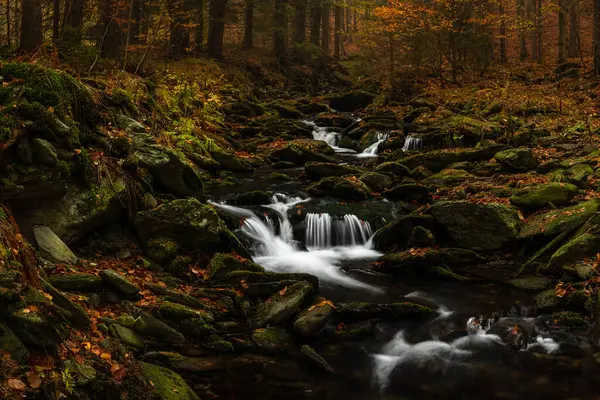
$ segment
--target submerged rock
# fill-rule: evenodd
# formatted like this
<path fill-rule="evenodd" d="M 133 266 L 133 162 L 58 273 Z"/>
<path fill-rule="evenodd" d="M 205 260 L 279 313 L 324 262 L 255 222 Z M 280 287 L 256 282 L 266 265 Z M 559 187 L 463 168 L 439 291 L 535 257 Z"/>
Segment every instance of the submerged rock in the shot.
<path fill-rule="evenodd" d="M 574 185 L 566 183 L 549 183 L 526 188 L 525 188 L 514 193 L 510 199 L 511 203 L 521 207 L 534 210 L 548 206 L 550 204 L 557 206 L 562 205 L 567 203 L 579 193 L 579 189 Z"/>
<path fill-rule="evenodd" d="M 468 249 L 488 251 L 502 249 L 516 240 L 521 224 L 520 220 L 516 211 L 500 204 L 477 204 L 464 201 L 446 201 L 436 203 L 429 210 L 437 222 L 444 226 L 452 243 L 457 246 Z"/>
<path fill-rule="evenodd" d="M 307 345 L 303 345 L 300 350 L 301 352 L 314 367 L 316 367 L 322 371 L 329 373 L 333 373 L 334 371 L 332 366 L 321 356 L 311 347 Z"/>
<path fill-rule="evenodd" d="M 337 303 L 336 317 L 345 322 L 352 322 L 374 318 L 379 318 L 395 320 L 397 319 L 420 318 L 427 316 L 434 311 L 425 306 L 409 302 L 403 302 L 384 304 L 379 304 L 364 302 L 354 302 L 350 303 Z"/>
<path fill-rule="evenodd" d="M 276 325 L 283 322 L 294 315 L 298 311 L 308 295 L 314 290 L 312 285 L 307 282 L 298 282 L 284 290 L 283 289 L 258 306 L 253 321 L 253 325 L 259 327 L 267 325 Z"/>

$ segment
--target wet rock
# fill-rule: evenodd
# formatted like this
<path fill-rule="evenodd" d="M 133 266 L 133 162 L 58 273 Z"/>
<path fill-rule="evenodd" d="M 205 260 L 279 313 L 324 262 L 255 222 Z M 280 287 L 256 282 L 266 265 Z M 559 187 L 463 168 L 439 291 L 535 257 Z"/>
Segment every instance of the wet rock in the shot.
<path fill-rule="evenodd" d="M 354 302 L 350 303 L 337 303 L 336 317 L 345 322 L 352 322 L 371 319 L 372 318 L 379 318 L 391 320 L 417 318 L 422 318 L 427 316 L 434 311 L 429 308 L 415 303 L 407 302 L 402 302 L 386 304 L 379 304 L 364 302 Z"/>
<path fill-rule="evenodd" d="M 514 193 L 510 199 L 511 203 L 524 208 L 535 210 L 548 206 L 550 204 L 557 206 L 568 203 L 574 197 L 579 193 L 579 189 L 574 185 L 566 183 L 549 183 L 526 188 L 525 188 Z"/>
<path fill-rule="evenodd" d="M 35 138 L 32 142 L 32 151 L 35 159 L 41 163 L 50 167 L 54 167 L 58 163 L 58 159 L 56 149 L 51 143 L 43 139 L 39 138 Z"/>
<path fill-rule="evenodd" d="M 158 400 L 200 400 L 200 398 L 184 380 L 180 375 L 169 369 L 148 363 L 141 362 L 141 376 L 146 380 L 152 382 L 152 391 L 151 395 Z"/>
<path fill-rule="evenodd" d="M 230 204 L 242 206 L 255 205 L 265 205 L 270 204 L 273 193 L 269 191 L 256 190 L 248 192 L 239 194 L 230 202 Z"/>
<path fill-rule="evenodd" d="M 508 281 L 508 283 L 520 289 L 535 291 L 543 290 L 549 287 L 553 284 L 554 280 L 553 279 L 541 276 L 522 276 L 524 277 L 515 278 Z"/>
<path fill-rule="evenodd" d="M 52 297 L 52 302 L 59 307 L 65 312 L 65 316 L 74 327 L 84 330 L 89 330 L 91 326 L 91 320 L 86 310 L 80 305 L 72 301 L 63 293 L 47 282 L 41 279 L 41 284 L 44 291 Z"/>
<path fill-rule="evenodd" d="M 49 228 L 45 226 L 33 226 L 33 233 L 37 244 L 44 256 L 45 256 L 52 261 L 61 264 L 72 265 L 76 264 L 78 258 L 56 234 Z"/>
<path fill-rule="evenodd" d="M 495 250 L 503 248 L 516 240 L 521 224 L 520 220 L 515 210 L 500 204 L 476 204 L 463 201 L 445 201 L 434 204 L 429 210 L 437 222 L 444 226 L 452 243 L 463 248 L 474 250 Z"/>
<path fill-rule="evenodd" d="M 363 172 L 363 169 L 350 165 L 339 164 L 333 163 L 313 162 L 309 162 L 305 164 L 305 173 L 308 178 L 315 180 L 328 177 L 340 177 L 346 175 L 357 175 L 357 176 Z"/>
<path fill-rule="evenodd" d="M 27 138 L 20 138 L 15 142 L 14 149 L 15 154 L 20 162 L 25 165 L 30 165 L 33 161 L 33 154 L 30 142 Z"/>
<path fill-rule="evenodd" d="M 312 148 L 309 146 L 304 146 L 299 143 L 289 142 L 282 147 L 272 151 L 269 156 L 274 159 L 280 161 L 292 162 L 296 165 L 303 165 L 307 162 L 313 161 L 318 162 L 336 162 L 333 158 L 321 152 L 323 150 L 316 147 Z M 325 141 L 320 143 L 322 143 L 326 145 Z"/>
<path fill-rule="evenodd" d="M 434 229 L 435 221 L 433 217 L 428 215 L 405 215 L 389 223 L 374 233 L 373 240 L 373 244 L 377 250 L 383 250 L 398 249 L 406 247 L 408 240 L 413 229 L 418 225 L 430 230 Z"/>
<path fill-rule="evenodd" d="M 133 328 L 135 331 L 144 336 L 149 336 L 166 343 L 175 344 L 180 344 L 186 341 L 185 340 L 184 336 L 179 332 L 163 322 L 148 314 L 141 311 L 136 311 L 134 317 L 136 317 L 136 321 Z"/>
<path fill-rule="evenodd" d="M 67 291 L 90 292 L 96 292 L 102 289 L 102 279 L 96 275 L 85 273 L 67 273 L 69 274 L 51 275 L 48 279 L 50 284 L 55 287 L 61 290 Z"/>
<path fill-rule="evenodd" d="M 574 206 L 556 210 L 534 216 L 529 219 L 519 234 L 519 239 L 529 240 L 544 237 L 553 237 L 564 231 L 576 229 L 596 213 L 600 205 L 600 200 L 594 199 Z"/>
<path fill-rule="evenodd" d="M 264 268 L 247 259 L 242 259 L 231 254 L 217 253 L 212 258 L 206 269 L 206 278 L 211 279 L 235 271 L 248 271 L 261 273 L 265 272 Z"/>
<path fill-rule="evenodd" d="M 321 197 L 330 196 L 346 200 L 364 200 L 369 197 L 370 191 L 366 185 L 356 178 L 346 176 L 348 177 L 334 177 L 324 178 L 308 187 L 307 191 L 310 195 Z"/>
<path fill-rule="evenodd" d="M 466 171 L 458 169 L 445 169 L 424 179 L 424 183 L 446 187 L 450 187 L 461 184 L 467 181 L 477 179 L 474 175 Z"/>
<path fill-rule="evenodd" d="M 155 262 L 159 264 L 167 264 L 171 262 L 176 257 L 179 250 L 179 246 L 177 242 L 167 237 L 158 237 L 149 240 L 145 248 L 145 253 L 148 259 Z"/>
<path fill-rule="evenodd" d="M 253 319 L 253 325 L 259 327 L 267 325 L 276 325 L 283 322 L 294 315 L 300 308 L 309 294 L 313 291 L 313 286 L 306 282 L 299 282 L 284 290 L 280 291 L 258 306 Z"/>
<path fill-rule="evenodd" d="M 311 115 L 312 114 L 322 113 L 326 112 L 330 110 L 328 106 L 326 104 L 322 103 L 317 103 L 313 102 L 313 103 L 298 105 L 297 108 L 302 113 Z"/>
<path fill-rule="evenodd" d="M 109 327 L 109 331 L 113 337 L 117 338 L 123 345 L 134 348 L 140 350 L 144 349 L 146 345 L 144 341 L 131 329 L 127 327 L 118 324 L 114 324 Z"/>
<path fill-rule="evenodd" d="M 428 229 L 421 226 L 415 226 L 411 232 L 407 245 L 407 247 L 411 248 L 418 247 L 432 247 L 435 243 L 435 238 L 432 232 Z"/>
<path fill-rule="evenodd" d="M 281 353 L 286 351 L 290 345 L 291 341 L 291 336 L 284 328 L 276 327 L 268 327 L 254 330 L 252 334 L 252 340 L 258 349 L 267 353 Z"/>
<path fill-rule="evenodd" d="M 30 355 L 28 350 L 10 328 L 6 325 L 0 322 L 0 351 L 9 353 L 12 360 L 24 365 L 29 359 Z"/>
<path fill-rule="evenodd" d="M 411 169 L 421 166 L 433 171 L 439 171 L 453 163 L 465 161 L 475 162 L 480 161 L 486 161 L 492 158 L 500 150 L 505 147 L 501 145 L 492 145 L 475 148 L 440 150 L 423 153 L 414 154 L 401 160 L 402 163 Z"/>
<path fill-rule="evenodd" d="M 344 112 L 352 112 L 367 107 L 375 99 L 376 95 L 367 92 L 359 91 L 354 91 L 339 95 L 334 95 L 329 97 L 329 104 L 331 108 L 337 111 Z"/>
<path fill-rule="evenodd" d="M 345 128 L 353 124 L 354 120 L 347 115 L 339 113 L 333 113 L 325 112 L 317 115 L 314 121 L 318 126 L 329 127 Z"/>
<path fill-rule="evenodd" d="M 243 247 L 239 241 L 227 228 L 225 224 L 211 207 L 192 198 L 174 200 L 152 210 L 138 213 L 134 221 L 134 225 L 142 241 L 146 243 L 156 237 L 168 237 L 176 241 L 182 248 L 190 250 L 211 253 L 222 251 L 228 252 L 234 250 L 240 255 L 249 257 L 248 253 Z"/>
<path fill-rule="evenodd" d="M 408 200 L 423 201 L 429 199 L 430 189 L 426 186 L 415 183 L 409 183 L 405 184 L 398 185 L 384 192 L 385 198 Z"/>
<path fill-rule="evenodd" d="M 571 182 L 583 188 L 588 188 L 588 179 L 594 175 L 594 170 L 590 165 L 586 164 L 579 164 L 573 166 L 566 171 L 566 175 L 567 175 Z"/>
<path fill-rule="evenodd" d="M 139 122 L 127 116 L 121 114 L 116 116 L 115 120 L 117 128 L 121 129 L 130 134 L 142 134 L 147 133 L 147 128 Z"/>
<path fill-rule="evenodd" d="M 65 327 L 61 325 L 61 322 L 53 319 L 44 313 L 40 312 L 26 312 L 23 310 L 13 312 L 9 317 L 8 322 L 9 326 L 17 336 L 24 344 L 41 347 L 53 347 L 61 344 L 67 335 L 67 331 Z"/>
<path fill-rule="evenodd" d="M 159 351 L 157 352 L 151 352 L 144 355 L 144 360 L 151 360 L 175 371 L 179 371 L 191 373 L 205 373 L 223 371 L 226 369 L 226 361 L 219 357 L 210 356 L 204 357 L 189 357 L 175 352 Z"/>
<path fill-rule="evenodd" d="M 129 296 L 138 294 L 140 290 L 136 285 L 120 274 L 112 270 L 102 270 L 99 274 L 103 282 L 114 289 L 123 294 Z"/>
<path fill-rule="evenodd" d="M 323 298 L 318 298 L 313 305 L 299 314 L 294 321 L 294 330 L 304 336 L 309 337 L 315 337 L 320 333 L 330 320 L 335 310 L 333 303 Z"/>
<path fill-rule="evenodd" d="M 374 325 L 371 320 L 366 320 L 348 324 L 344 323 L 339 325 L 334 333 L 336 337 L 347 339 L 357 339 L 367 337 L 373 334 Z"/>
<path fill-rule="evenodd" d="M 552 289 L 548 289 L 538 294 L 534 299 L 534 304 L 538 310 L 547 310 L 556 309 L 561 303 L 561 298 L 557 296 L 553 287 Z"/>
<path fill-rule="evenodd" d="M 494 158 L 500 163 L 513 170 L 522 171 L 528 171 L 534 169 L 538 166 L 538 162 L 530 149 L 522 148 L 517 148 L 515 149 L 509 149 L 501 151 L 495 154 Z"/>
<path fill-rule="evenodd" d="M 398 162 L 389 161 L 379 164 L 374 170 L 379 173 L 388 175 L 393 179 L 400 179 L 404 177 L 412 176 L 410 170 L 404 165 Z"/>
<path fill-rule="evenodd" d="M 391 187 L 392 185 L 392 179 L 388 176 L 384 174 L 373 172 L 367 172 L 359 176 L 359 180 L 369 187 L 373 191 L 377 192 L 381 192 Z"/>
<path fill-rule="evenodd" d="M 302 354 L 306 357 L 309 362 L 318 369 L 325 372 L 332 373 L 334 372 L 333 367 L 321 356 L 317 353 L 314 349 L 307 345 L 303 345 L 300 350 Z"/>

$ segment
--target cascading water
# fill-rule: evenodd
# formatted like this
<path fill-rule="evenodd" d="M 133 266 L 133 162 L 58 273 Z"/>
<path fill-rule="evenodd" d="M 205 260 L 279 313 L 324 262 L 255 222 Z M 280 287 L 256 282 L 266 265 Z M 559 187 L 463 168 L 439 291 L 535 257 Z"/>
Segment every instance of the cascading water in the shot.
<path fill-rule="evenodd" d="M 421 149 L 423 146 L 423 141 L 421 138 L 413 136 L 414 135 L 409 135 L 405 138 L 405 142 L 404 145 L 402 149 L 404 151 L 408 151 Z"/>
<path fill-rule="evenodd" d="M 310 249 L 326 249 L 335 246 L 356 246 L 365 245 L 369 240 L 373 233 L 370 224 L 366 221 L 360 220 L 356 215 L 348 214 L 340 218 L 333 218 L 329 214 L 323 213 L 319 214 L 315 213 L 308 213 L 305 219 L 306 226 L 305 239 L 306 246 Z"/>
<path fill-rule="evenodd" d="M 338 153 L 354 153 L 354 150 L 343 148 L 337 146 L 340 140 L 341 135 L 337 132 L 330 131 L 330 128 L 317 126 L 313 121 L 304 121 L 304 123 L 312 128 L 313 132 L 313 139 L 323 141 L 325 142 Z"/>
<path fill-rule="evenodd" d="M 358 155 L 361 157 L 373 157 L 377 155 L 378 151 L 379 145 L 388 139 L 389 135 L 385 133 L 378 133 L 377 136 L 377 142 L 374 143 L 365 149 L 364 148 L 363 152 Z"/>
<path fill-rule="evenodd" d="M 272 203 L 264 206 L 275 211 L 279 220 L 279 234 L 276 234 L 274 221 L 260 219 L 253 211 L 238 207 L 210 202 L 211 204 L 244 219 L 240 231 L 253 241 L 252 253 L 254 261 L 270 271 L 279 272 L 309 273 L 318 277 L 322 282 L 335 284 L 351 288 L 364 289 L 379 293 L 380 289 L 357 280 L 343 273 L 340 268 L 343 261 L 377 259 L 381 254 L 372 249 L 371 242 L 367 240 L 361 245 L 351 245 L 303 251 L 299 249 L 294 240 L 292 226 L 286 212 L 292 207 L 310 199 L 290 198 L 282 194 L 275 194 L 272 199 Z M 323 235 L 331 235 L 331 231 L 324 231 Z M 357 229 L 348 227 L 347 229 Z"/>

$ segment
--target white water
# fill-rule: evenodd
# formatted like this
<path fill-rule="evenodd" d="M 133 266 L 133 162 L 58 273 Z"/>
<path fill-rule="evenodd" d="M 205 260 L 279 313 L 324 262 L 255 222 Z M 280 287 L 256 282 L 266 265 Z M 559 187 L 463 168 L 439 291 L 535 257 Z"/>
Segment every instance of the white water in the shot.
<path fill-rule="evenodd" d="M 342 153 L 355 153 L 355 151 L 351 149 L 343 148 L 337 146 L 340 140 L 341 135 L 339 133 L 331 131 L 326 127 L 320 127 L 316 125 L 313 121 L 305 120 L 304 123 L 312 128 L 313 132 L 313 138 L 316 140 L 325 141 L 335 152 Z"/>
<path fill-rule="evenodd" d="M 382 254 L 373 250 L 370 240 L 361 245 L 340 246 L 321 249 L 312 249 L 308 251 L 301 251 L 294 242 L 292 226 L 287 216 L 287 211 L 292 207 L 309 199 L 289 198 L 281 194 L 276 194 L 272 199 L 272 203 L 264 206 L 273 210 L 278 214 L 280 233 L 276 234 L 274 223 L 265 222 L 253 212 L 243 208 L 211 202 L 211 204 L 244 219 L 240 230 L 254 242 L 253 255 L 254 261 L 269 271 L 278 272 L 308 273 L 316 276 L 323 282 L 352 288 L 369 290 L 375 292 L 381 292 L 381 289 L 359 281 L 343 273 L 340 268 L 343 261 L 358 260 L 374 260 Z"/>
<path fill-rule="evenodd" d="M 404 151 L 417 150 L 422 148 L 423 147 L 423 143 L 422 139 L 411 135 L 409 135 L 405 138 L 405 142 L 404 145 L 402 149 Z"/>
<path fill-rule="evenodd" d="M 334 219 L 328 213 L 308 213 L 305 219 L 306 224 L 305 241 L 306 246 L 310 249 L 325 249 L 334 246 L 352 246 L 365 245 L 373 233 L 370 224 L 366 221 L 360 220 L 356 215 L 348 214 L 341 218 Z"/>
<path fill-rule="evenodd" d="M 389 135 L 385 133 L 378 133 L 377 136 L 377 142 L 374 143 L 365 149 L 364 149 L 362 153 L 358 154 L 357 156 L 362 158 L 369 157 L 373 157 L 377 156 L 378 152 L 379 145 L 388 139 Z"/>

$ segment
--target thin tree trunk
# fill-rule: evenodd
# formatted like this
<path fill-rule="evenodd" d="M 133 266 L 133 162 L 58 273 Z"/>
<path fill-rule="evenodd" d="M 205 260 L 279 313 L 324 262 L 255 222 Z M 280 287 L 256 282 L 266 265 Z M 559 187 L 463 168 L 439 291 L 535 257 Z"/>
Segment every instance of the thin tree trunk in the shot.
<path fill-rule="evenodd" d="M 62 34 L 62 39 L 70 45 L 75 45 L 80 43 L 82 39 L 82 34 L 84 11 L 84 0 L 68 0 L 66 4 L 65 11 L 66 15 L 65 16 L 64 26 Z"/>
<path fill-rule="evenodd" d="M 580 40 L 580 24 L 579 5 L 577 0 L 573 0 L 571 6 L 569 10 L 569 29 L 568 52 L 568 58 L 574 58 L 579 56 Z"/>
<path fill-rule="evenodd" d="M 330 6 L 327 2 L 323 7 L 322 22 L 322 36 L 321 43 L 322 49 L 326 55 L 330 55 Z"/>
<path fill-rule="evenodd" d="M 141 23 L 141 0 L 133 0 L 132 7 L 132 12 L 130 20 L 130 34 L 129 32 L 130 38 L 130 43 L 141 43 L 141 29 L 140 31 Z"/>
<path fill-rule="evenodd" d="M 186 50 L 190 45 L 190 33 L 187 27 L 186 27 L 189 21 L 189 8 L 186 0 L 169 0 L 169 11 L 171 22 L 169 28 L 169 47 L 170 51 L 169 55 L 174 58 L 184 55 Z"/>
<path fill-rule="evenodd" d="M 7 43 L 9 48 L 13 47 L 12 46 L 11 27 L 10 13 L 10 9 L 11 5 L 10 0 L 7 0 L 6 11 L 7 31 Z"/>
<path fill-rule="evenodd" d="M 312 0 L 311 9 L 311 22 L 310 41 L 312 44 L 318 46 L 320 43 L 320 31 L 322 15 L 322 8 L 319 0 Z"/>
<path fill-rule="evenodd" d="M 343 9 L 341 5 L 336 5 L 334 9 L 334 59 L 339 60 L 341 56 L 342 38 L 343 24 L 342 26 L 343 13 Z"/>
<path fill-rule="evenodd" d="M 250 49 L 254 47 L 254 11 L 255 9 L 254 0 L 246 0 L 244 18 L 244 28 L 243 49 Z"/>
<path fill-rule="evenodd" d="M 536 19 L 537 21 L 536 6 L 536 0 L 528 0 L 527 9 L 527 15 L 528 19 L 533 27 L 530 32 L 531 56 L 532 61 L 536 61 L 538 56 L 538 52 L 537 29 L 537 24 Z"/>
<path fill-rule="evenodd" d="M 205 21 L 204 23 L 205 15 L 204 8 L 205 5 L 204 0 L 196 0 L 197 2 L 195 11 L 196 19 L 196 24 L 194 42 L 194 49 L 196 53 L 204 52 L 204 35 Z"/>
<path fill-rule="evenodd" d="M 127 66 L 129 45 L 130 45 L 132 29 L 131 28 L 133 15 L 134 3 L 135 0 L 130 0 L 130 4 L 127 23 L 127 31 L 125 44 L 124 49 L 123 66 L 123 70 L 125 70 Z"/>
<path fill-rule="evenodd" d="M 536 28 L 537 50 L 538 54 L 537 55 L 537 61 L 540 65 L 543 61 L 543 29 L 542 6 L 542 0 L 537 0 Z"/>
<path fill-rule="evenodd" d="M 103 0 L 102 8 L 104 27 L 104 36 L 101 41 L 102 54 L 107 58 L 120 59 L 125 39 L 122 29 L 118 22 L 126 18 L 125 10 L 124 7 L 120 7 L 120 2 L 113 0 Z"/>
<path fill-rule="evenodd" d="M 286 45 L 286 27 L 285 4 L 285 0 L 274 0 L 274 10 L 273 33 L 273 54 L 279 61 L 281 63 L 285 62 L 287 56 Z"/>
<path fill-rule="evenodd" d="M 593 56 L 594 74 L 600 74 L 600 0 L 594 0 L 593 25 Z"/>
<path fill-rule="evenodd" d="M 21 26 L 27 29 L 21 29 L 20 46 L 20 52 L 30 53 L 39 48 L 43 44 L 42 15 L 42 0 L 22 0 L 21 21 Z"/>
<path fill-rule="evenodd" d="M 54 0 L 53 3 L 53 28 L 52 35 L 53 43 L 56 44 L 58 43 L 60 36 L 60 23 L 61 19 L 60 6 L 60 0 Z"/>
<path fill-rule="evenodd" d="M 566 63 L 567 59 L 567 38 L 566 15 L 566 9 L 565 0 L 559 0 L 558 21 L 558 64 Z"/>
<path fill-rule="evenodd" d="M 294 35 L 293 40 L 295 44 L 302 44 L 306 43 L 306 24 L 307 4 L 307 0 L 294 0 L 295 13 L 294 30 Z"/>
<path fill-rule="evenodd" d="M 506 17 L 504 7 L 500 4 L 499 11 L 501 20 L 500 23 L 500 62 L 504 64 L 507 62 L 507 54 L 506 43 L 507 39 L 506 37 L 507 33 L 505 17 Z"/>
<path fill-rule="evenodd" d="M 210 0 L 209 7 L 209 27 L 207 49 L 208 55 L 213 58 L 221 59 L 223 55 L 223 45 L 225 25 L 225 16 L 227 5 L 227 0 Z"/>
<path fill-rule="evenodd" d="M 520 51 L 519 56 L 521 61 L 525 60 L 528 56 L 527 47 L 526 34 L 523 25 L 525 22 L 525 4 L 524 0 L 517 0 L 517 21 L 519 25 L 519 37 Z"/>

